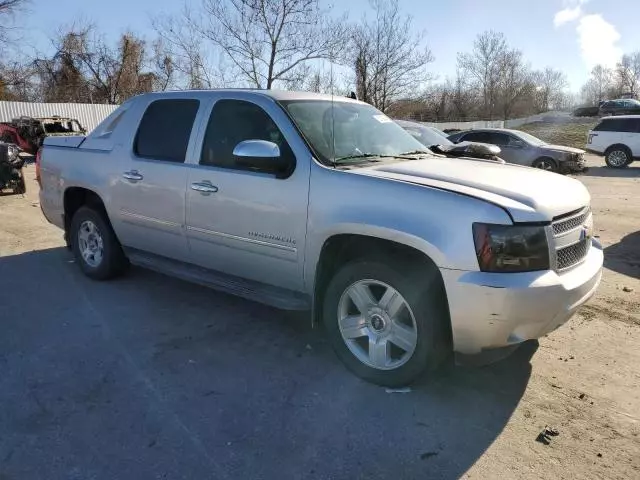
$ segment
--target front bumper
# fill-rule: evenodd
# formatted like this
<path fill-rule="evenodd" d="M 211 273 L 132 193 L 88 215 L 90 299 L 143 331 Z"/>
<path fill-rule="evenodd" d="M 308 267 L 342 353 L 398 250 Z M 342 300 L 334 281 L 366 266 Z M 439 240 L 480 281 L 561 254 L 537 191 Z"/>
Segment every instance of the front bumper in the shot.
<path fill-rule="evenodd" d="M 583 160 L 577 161 L 571 160 L 565 161 L 560 164 L 562 172 L 565 173 L 584 172 L 588 170 L 588 167 L 586 166 L 586 162 L 583 158 Z"/>
<path fill-rule="evenodd" d="M 442 270 L 450 311 L 454 351 L 463 354 L 476 354 L 483 350 L 515 345 L 527 340 L 538 338 L 556 329 L 572 317 L 580 306 L 584 304 L 596 291 L 602 277 L 603 253 L 599 244 L 594 241 L 584 261 L 570 270 L 559 274 L 554 271 L 515 273 L 494 273 Z"/>

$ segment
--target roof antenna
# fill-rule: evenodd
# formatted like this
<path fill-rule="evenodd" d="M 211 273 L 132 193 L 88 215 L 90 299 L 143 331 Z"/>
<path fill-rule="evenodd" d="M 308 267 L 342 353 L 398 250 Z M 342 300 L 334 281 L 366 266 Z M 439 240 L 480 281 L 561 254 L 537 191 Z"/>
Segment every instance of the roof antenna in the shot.
<path fill-rule="evenodd" d="M 331 100 L 331 130 L 332 152 L 332 160 L 335 169 L 336 166 L 336 159 L 335 136 L 335 128 L 334 105 L 334 75 L 333 62 L 333 47 L 330 54 L 330 78 Z"/>

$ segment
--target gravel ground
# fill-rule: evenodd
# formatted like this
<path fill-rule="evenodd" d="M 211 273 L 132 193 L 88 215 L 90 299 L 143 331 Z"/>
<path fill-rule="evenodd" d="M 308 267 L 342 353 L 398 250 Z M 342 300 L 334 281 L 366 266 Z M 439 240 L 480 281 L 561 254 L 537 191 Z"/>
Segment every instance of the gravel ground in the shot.
<path fill-rule="evenodd" d="M 125 278 L 104 284 L 83 278 L 62 243 L 60 231 L 44 222 L 37 201 L 37 188 L 31 180 L 27 197 L 0 196 L 0 372 L 0 479 L 150 479 L 163 478 L 232 479 L 536 478 L 640 478 L 640 229 L 640 165 L 619 172 L 603 168 L 600 158 L 590 157 L 591 171 L 579 177 L 592 192 L 597 232 L 606 248 L 606 270 L 599 293 L 572 321 L 539 342 L 529 342 L 504 361 L 482 368 L 446 366 L 437 376 L 413 387 L 410 393 L 391 393 L 363 382 L 346 372 L 331 352 L 321 333 L 310 329 L 307 315 L 285 313 L 136 268 Z M 542 443 L 535 440 L 546 425 L 558 431 Z M 32 180 L 33 166 L 26 170 Z"/>

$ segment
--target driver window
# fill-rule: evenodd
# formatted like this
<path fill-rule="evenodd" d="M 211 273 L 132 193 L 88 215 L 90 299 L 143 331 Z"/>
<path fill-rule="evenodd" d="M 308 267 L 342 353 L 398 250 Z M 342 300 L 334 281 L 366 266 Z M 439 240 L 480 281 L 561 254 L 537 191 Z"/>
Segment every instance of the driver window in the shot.
<path fill-rule="evenodd" d="M 293 162 L 293 153 L 280 130 L 268 114 L 259 106 L 250 102 L 239 100 L 219 100 L 214 104 L 207 127 L 203 143 L 200 161 L 200 165 L 205 165 L 232 169 L 247 170 L 242 165 L 238 165 L 233 154 L 234 148 L 241 142 L 247 140 L 264 140 L 274 142 L 279 146 L 281 157 Z"/>

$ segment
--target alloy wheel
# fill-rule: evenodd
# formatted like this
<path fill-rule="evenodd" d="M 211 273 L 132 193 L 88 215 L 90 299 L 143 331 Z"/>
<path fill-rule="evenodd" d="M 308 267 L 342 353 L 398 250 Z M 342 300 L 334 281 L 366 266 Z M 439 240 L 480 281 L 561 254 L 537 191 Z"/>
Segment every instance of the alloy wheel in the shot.
<path fill-rule="evenodd" d="M 412 356 L 417 346 L 418 336 L 416 320 L 407 301 L 396 289 L 387 284 L 376 280 L 369 279 L 358 281 L 346 288 L 339 301 L 338 308 L 338 321 L 340 332 L 345 343 L 353 355 L 364 364 L 379 370 L 392 370 L 405 364 Z"/>
<path fill-rule="evenodd" d="M 77 236 L 79 249 L 83 259 L 89 266 L 96 268 L 101 264 L 104 254 L 104 243 L 101 233 L 96 225 L 90 220 L 85 220 L 80 225 Z"/>

